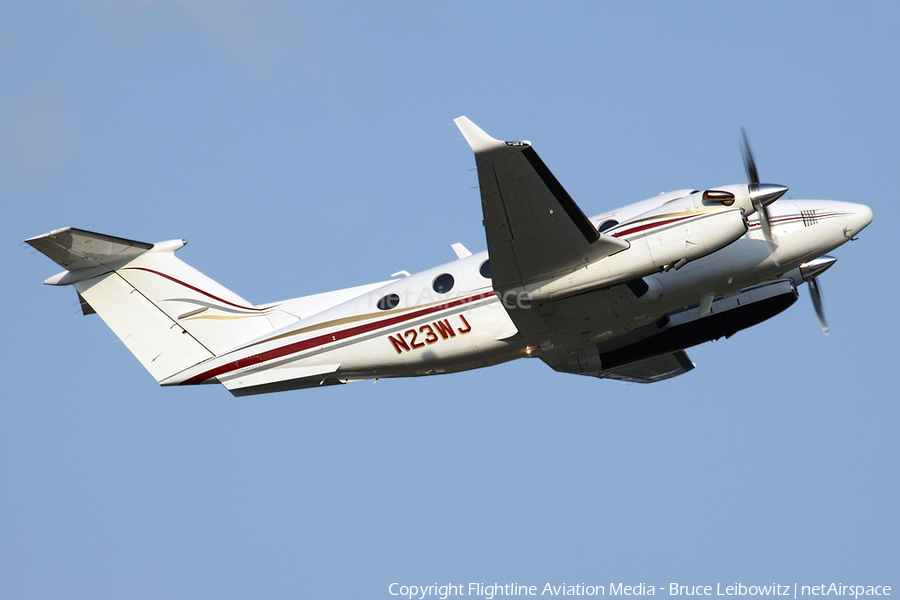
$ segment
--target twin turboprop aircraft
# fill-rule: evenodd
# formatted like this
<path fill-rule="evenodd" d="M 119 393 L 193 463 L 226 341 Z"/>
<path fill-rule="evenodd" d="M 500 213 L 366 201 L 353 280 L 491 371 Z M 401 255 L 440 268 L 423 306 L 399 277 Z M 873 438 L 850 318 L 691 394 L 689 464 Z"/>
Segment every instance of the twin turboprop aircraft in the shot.
<path fill-rule="evenodd" d="M 66 269 L 44 283 L 75 286 L 85 315 L 97 312 L 155 379 L 163 386 L 220 383 L 236 396 L 323 386 L 376 378 L 430 375 L 484 367 L 518 358 L 537 357 L 557 371 L 647 384 L 680 375 L 695 367 L 683 349 L 756 325 L 795 303 L 799 284 L 807 282 L 822 329 L 827 333 L 817 277 L 837 260 L 825 254 L 852 239 L 873 219 L 871 209 L 859 204 L 820 200 L 779 200 L 788 188 L 760 182 L 745 134 L 742 149 L 749 182 L 701 190 L 678 190 L 588 218 L 527 142 L 503 142 L 492 138 L 464 116 L 454 120 L 475 154 L 488 250 L 477 255 L 454 243 L 457 260 L 416 274 L 357 287 L 256 306 L 177 259 L 174 253 L 187 242 L 180 240 L 149 244 L 66 227 L 25 241 Z"/>

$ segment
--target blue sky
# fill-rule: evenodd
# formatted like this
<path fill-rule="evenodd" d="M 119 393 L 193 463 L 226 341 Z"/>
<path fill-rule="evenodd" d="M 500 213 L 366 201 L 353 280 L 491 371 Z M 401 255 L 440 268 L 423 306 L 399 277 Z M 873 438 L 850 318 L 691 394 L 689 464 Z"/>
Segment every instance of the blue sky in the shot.
<path fill-rule="evenodd" d="M 4 305 L 3 394 L 0 403 L 0 596 L 7 598 L 389 598 L 388 585 L 459 582 L 704 584 L 764 583 L 900 585 L 900 449 L 894 373 L 898 353 L 895 177 L 900 155 L 899 5 L 886 2 L 583 3 L 575 2 L 141 3 L 15 2 L 0 3 L 0 190 Z M 788 185 L 793 198 L 829 198 L 869 204 L 876 219 L 820 280 L 832 334 L 822 336 L 805 288 L 794 308 L 749 331 L 688 351 L 698 369 L 668 382 L 641 387 L 557 374 L 538 361 L 524 360 L 476 372 L 236 399 L 219 386 L 161 390 L 97 317 L 80 317 L 74 292 L 40 285 L 59 268 L 20 241 L 60 227 L 73 226 L 149 242 L 185 237 L 181 258 L 256 304 L 379 280 L 403 268 L 413 272 L 453 259 L 450 243 L 485 249 L 473 156 L 451 121 L 463 113 L 498 139 L 528 139 L 586 213 L 594 214 L 669 190 L 744 182 L 738 142 L 741 125 L 749 132 L 762 179 Z"/>

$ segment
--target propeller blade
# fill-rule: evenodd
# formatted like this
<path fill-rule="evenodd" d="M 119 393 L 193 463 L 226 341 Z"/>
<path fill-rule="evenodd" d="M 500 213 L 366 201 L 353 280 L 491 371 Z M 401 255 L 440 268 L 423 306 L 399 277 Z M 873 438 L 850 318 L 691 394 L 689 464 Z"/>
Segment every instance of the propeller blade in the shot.
<path fill-rule="evenodd" d="M 775 266 L 780 267 L 781 265 L 775 252 L 777 248 L 771 226 L 767 209 L 764 204 L 757 205 L 757 212 L 759 216 L 759 221 L 764 237 L 768 252 Z"/>
<path fill-rule="evenodd" d="M 774 243 L 774 237 L 772 232 L 770 216 L 766 207 L 782 196 L 788 189 L 787 187 L 775 184 L 750 184 L 750 194 L 753 206 L 759 216 L 761 228 L 765 239 L 771 250 Z"/>
<path fill-rule="evenodd" d="M 823 332 L 826 336 L 830 333 L 828 328 L 824 313 L 821 296 L 821 289 L 816 277 L 813 277 L 807 282 L 808 284 L 810 294 L 818 320 Z"/>
<path fill-rule="evenodd" d="M 770 217 L 765 203 L 754 198 L 753 205 L 759 217 L 759 222 L 767 247 L 769 253 L 775 265 L 780 267 L 780 263 L 775 252 L 777 248 L 771 226 Z"/>
<path fill-rule="evenodd" d="M 742 133 L 741 146 L 741 151 L 745 169 L 749 183 L 753 186 L 759 185 L 759 177 L 754 158 L 751 150 L 746 132 L 742 126 L 741 128 Z"/>
<path fill-rule="evenodd" d="M 770 220 L 766 206 L 764 204 L 754 201 L 754 206 L 759 216 L 760 225 L 764 235 L 767 244 L 773 244 L 774 240 L 772 232 Z"/>
<path fill-rule="evenodd" d="M 743 161 L 749 184 L 748 189 L 754 209 L 759 216 L 760 226 L 770 254 L 776 265 L 781 266 L 774 253 L 776 248 L 770 216 L 766 207 L 788 191 L 787 187 L 775 184 L 760 184 L 758 172 L 756 165 L 745 129 L 741 126 L 741 150 Z"/>

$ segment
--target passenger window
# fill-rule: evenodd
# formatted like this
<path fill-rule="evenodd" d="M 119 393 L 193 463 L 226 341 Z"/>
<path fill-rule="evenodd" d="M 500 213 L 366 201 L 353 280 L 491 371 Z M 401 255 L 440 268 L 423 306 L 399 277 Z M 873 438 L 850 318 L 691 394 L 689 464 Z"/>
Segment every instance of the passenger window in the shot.
<path fill-rule="evenodd" d="M 376 305 L 378 309 L 383 310 L 387 310 L 392 309 L 399 305 L 400 299 L 397 294 L 388 294 L 379 300 Z"/>
<path fill-rule="evenodd" d="M 479 271 L 482 277 L 487 278 L 485 279 L 490 279 L 491 277 L 490 265 L 489 260 L 485 260 L 481 265 Z"/>
<path fill-rule="evenodd" d="M 452 288 L 454 284 L 454 277 L 448 273 L 445 273 L 438 276 L 433 282 L 433 287 L 434 291 L 440 294 L 448 293 Z"/>

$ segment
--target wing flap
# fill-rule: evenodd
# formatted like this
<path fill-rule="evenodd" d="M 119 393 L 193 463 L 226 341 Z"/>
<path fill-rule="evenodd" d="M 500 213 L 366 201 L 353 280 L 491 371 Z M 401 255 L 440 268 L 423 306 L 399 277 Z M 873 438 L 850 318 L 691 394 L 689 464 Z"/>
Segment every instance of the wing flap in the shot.
<path fill-rule="evenodd" d="M 683 349 L 675 352 L 638 361 L 591 374 L 597 377 L 635 383 L 652 383 L 669 379 L 688 372 L 696 367 Z"/>
<path fill-rule="evenodd" d="M 595 345 L 572 354 L 549 355 L 541 359 L 556 371 L 581 375 L 591 376 L 603 379 L 611 379 L 633 383 L 653 383 L 675 377 L 691 371 L 695 366 L 683 349 L 673 352 L 659 355 L 610 368 L 604 369 Z"/>

